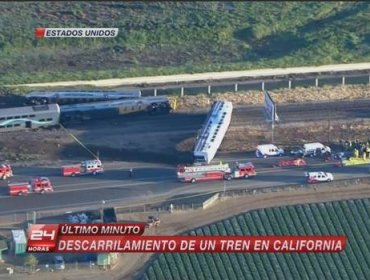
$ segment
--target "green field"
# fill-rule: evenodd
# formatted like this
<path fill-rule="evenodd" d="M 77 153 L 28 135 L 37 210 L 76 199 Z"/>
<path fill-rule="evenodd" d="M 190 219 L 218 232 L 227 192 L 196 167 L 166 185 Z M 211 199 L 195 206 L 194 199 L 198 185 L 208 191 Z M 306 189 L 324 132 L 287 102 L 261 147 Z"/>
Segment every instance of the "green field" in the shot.
<path fill-rule="evenodd" d="M 0 7 L 0 61 L 0 84 L 65 80 L 90 79 L 197 72 L 308 65 L 370 61 L 370 4 L 365 2 L 146 2 L 63 2 L 1 2 Z M 99 38 L 55 38 L 35 39 L 34 32 L 35 27 L 116 27 L 120 29 L 118 37 L 113 39 Z"/>
<path fill-rule="evenodd" d="M 370 199 L 358 199 L 345 201 L 280 207 L 256 210 L 213 224 L 199 228 L 191 232 L 192 235 L 348 235 L 347 247 L 344 252 L 337 254 L 300 254 L 296 253 L 288 254 L 275 254 L 271 253 L 255 254 L 227 254 L 223 253 L 213 254 L 208 253 L 196 254 L 159 254 L 147 269 L 142 278 L 151 280 L 168 279 L 301 279 L 369 279 L 370 271 Z"/>

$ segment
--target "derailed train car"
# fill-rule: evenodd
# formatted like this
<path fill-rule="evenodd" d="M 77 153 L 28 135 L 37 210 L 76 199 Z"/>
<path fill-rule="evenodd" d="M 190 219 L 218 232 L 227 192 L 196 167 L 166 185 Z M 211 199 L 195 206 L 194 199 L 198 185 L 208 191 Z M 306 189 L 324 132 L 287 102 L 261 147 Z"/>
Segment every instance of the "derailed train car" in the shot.
<path fill-rule="evenodd" d="M 20 130 L 29 129 L 56 127 L 59 125 L 60 117 L 60 109 L 59 105 L 55 104 L 48 104 L 50 105 L 45 105 L 29 106 L 12 108 L 0 109 L 0 132 L 4 132 Z"/>
<path fill-rule="evenodd" d="M 117 91 L 71 91 L 49 92 L 32 92 L 25 95 L 26 99 L 26 103 L 29 105 L 54 104 L 64 105 L 69 104 L 73 104 L 94 102 L 114 100 L 136 99 L 141 97 L 141 91 L 138 89 L 131 89 L 133 90 Z"/>
<path fill-rule="evenodd" d="M 124 115 L 141 114 L 145 113 L 150 114 L 168 114 L 172 109 L 168 98 L 164 96 L 158 97 L 146 97 L 138 99 L 126 100 L 121 100 L 105 102 L 98 102 L 82 104 L 66 105 L 61 106 L 61 123 L 65 124 L 78 121 L 84 121 L 94 119 L 100 119 L 116 117 Z"/>
<path fill-rule="evenodd" d="M 14 131 L 19 130 L 56 127 L 60 124 L 69 124 L 74 122 L 87 121 L 94 119 L 100 119 L 116 117 L 124 115 L 141 114 L 148 114 L 152 115 L 161 114 L 168 114 L 172 109 L 168 98 L 164 96 L 158 97 L 146 97 L 129 100 L 121 100 L 89 103 L 69 105 L 47 104 L 43 105 L 27 106 L 14 108 L 0 109 L 0 132 Z"/>

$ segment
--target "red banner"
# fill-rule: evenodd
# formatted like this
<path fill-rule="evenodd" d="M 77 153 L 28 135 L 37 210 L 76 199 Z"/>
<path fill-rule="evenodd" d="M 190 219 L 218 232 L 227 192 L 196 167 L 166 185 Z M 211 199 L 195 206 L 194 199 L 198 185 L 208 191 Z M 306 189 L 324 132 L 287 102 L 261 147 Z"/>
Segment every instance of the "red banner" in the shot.
<path fill-rule="evenodd" d="M 343 236 L 82 236 L 62 235 L 54 244 L 41 252 L 62 252 L 66 253 L 79 252 L 94 252 L 101 253 L 105 252 L 136 253 L 144 252 L 153 253 L 162 252 L 197 253 L 201 252 L 216 253 L 222 252 L 231 253 L 266 253 L 270 252 L 289 253 L 295 252 L 302 253 L 315 252 L 313 253 L 340 252 L 345 249 L 347 237 Z M 41 242 L 39 246 L 35 244 L 27 246 L 28 252 L 36 252 L 45 244 Z"/>

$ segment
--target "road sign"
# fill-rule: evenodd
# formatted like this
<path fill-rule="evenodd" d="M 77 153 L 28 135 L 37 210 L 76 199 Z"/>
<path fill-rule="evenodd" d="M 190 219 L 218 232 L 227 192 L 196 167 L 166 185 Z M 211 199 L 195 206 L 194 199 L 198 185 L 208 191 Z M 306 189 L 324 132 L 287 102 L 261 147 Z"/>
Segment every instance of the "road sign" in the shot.
<path fill-rule="evenodd" d="M 272 123 L 280 121 L 279 120 L 279 118 L 276 112 L 276 105 L 268 91 L 265 91 L 264 97 L 265 95 L 264 108 L 266 116 L 268 122 L 272 122 Z"/>

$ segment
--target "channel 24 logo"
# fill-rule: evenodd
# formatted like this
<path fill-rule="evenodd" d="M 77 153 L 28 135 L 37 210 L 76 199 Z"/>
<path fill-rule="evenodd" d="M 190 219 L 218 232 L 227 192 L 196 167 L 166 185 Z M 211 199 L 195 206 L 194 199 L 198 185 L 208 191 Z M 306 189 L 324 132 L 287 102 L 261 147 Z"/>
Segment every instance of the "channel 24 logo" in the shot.
<path fill-rule="evenodd" d="M 59 226 L 56 224 L 41 224 L 37 225 L 30 225 L 28 233 L 27 248 L 27 252 L 52 252 L 56 245 L 57 238 L 58 234 L 58 230 Z"/>

